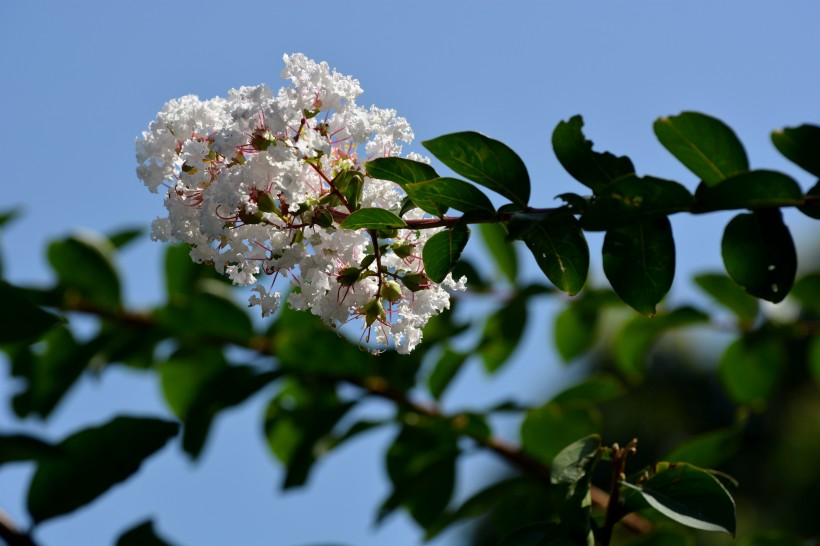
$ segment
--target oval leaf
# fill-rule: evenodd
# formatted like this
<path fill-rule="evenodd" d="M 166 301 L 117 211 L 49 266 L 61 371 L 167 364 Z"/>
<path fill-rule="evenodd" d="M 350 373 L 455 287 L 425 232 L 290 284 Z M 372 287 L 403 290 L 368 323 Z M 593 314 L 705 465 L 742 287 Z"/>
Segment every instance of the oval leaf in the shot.
<path fill-rule="evenodd" d="M 457 173 L 506 197 L 522 208 L 527 206 L 530 194 L 530 180 L 526 167 L 520 157 L 505 144 L 476 132 L 461 132 L 442 136 L 422 143 L 425 147 L 447 166 Z"/>
<path fill-rule="evenodd" d="M 582 131 L 583 119 L 579 114 L 569 120 L 559 122 L 552 134 L 552 146 L 557 158 L 567 172 L 577 180 L 591 189 L 597 194 L 600 190 L 622 176 L 633 174 L 635 170 L 631 160 L 627 157 L 618 157 L 608 152 L 600 153 L 592 151 L 593 142 L 585 138 Z"/>
<path fill-rule="evenodd" d="M 734 535 L 736 526 L 735 504 L 731 496 L 719 481 L 708 471 L 683 463 L 672 464 L 666 463 L 658 463 L 658 472 L 639 486 L 623 482 L 624 486 L 637 490 L 648 504 L 668 517 L 684 525 L 697 529 L 709 531 L 721 531 Z"/>
<path fill-rule="evenodd" d="M 818 152 L 820 148 L 820 127 L 812 125 L 802 125 L 795 128 L 785 128 L 772 133 L 771 138 L 773 143 L 780 153 L 793 162 L 814 175 L 820 177 L 820 156 Z"/>
<path fill-rule="evenodd" d="M 120 284 L 118 275 L 111 258 L 113 247 L 107 239 L 89 235 L 79 235 L 52 242 L 48 247 L 47 255 L 49 262 L 56 273 L 61 287 L 73 291 L 90 302 L 108 309 L 117 309 L 120 305 Z"/>
<path fill-rule="evenodd" d="M 519 236 L 531 251 L 538 265 L 552 283 L 560 290 L 571 295 L 577 294 L 583 287 L 587 278 L 589 263 L 589 249 L 585 238 L 578 222 L 573 216 L 564 215 L 560 216 L 546 216 L 542 221 L 535 223 Z"/>
<path fill-rule="evenodd" d="M 728 346 L 721 358 L 718 369 L 721 380 L 730 397 L 738 404 L 761 407 L 775 389 L 786 362 L 786 354 L 781 341 L 769 336 L 747 335 L 738 339 Z"/>
<path fill-rule="evenodd" d="M 718 303 L 730 310 L 740 319 L 747 323 L 753 322 L 758 315 L 758 300 L 747 293 L 728 276 L 721 274 L 701 274 L 694 277 L 695 283 Z"/>
<path fill-rule="evenodd" d="M 4 281 L 0 281 L 0 300 L 8 311 L 0 314 L 0 343 L 13 343 L 30 341 L 44 334 L 62 320 L 59 317 L 42 309 L 32 302 L 26 290 L 12 285 Z"/>
<path fill-rule="evenodd" d="M 782 301 L 790 291 L 795 279 L 797 264 L 796 250 L 789 230 L 782 220 L 782 215 L 779 209 L 768 209 L 738 215 L 730 221 L 725 230 L 722 241 L 722 256 L 727 271 L 731 278 L 753 296 L 775 303 Z"/>
<path fill-rule="evenodd" d="M 164 446 L 168 440 L 176 435 L 179 427 L 176 423 L 152 418 L 118 417 L 102 426 L 84 429 L 68 437 L 57 446 L 66 456 L 56 459 L 45 459 L 40 462 L 30 485 L 27 501 L 28 510 L 35 522 L 39 522 L 68 513 L 92 501 L 118 483 L 127 479 L 138 470 L 143 461 Z"/>
<path fill-rule="evenodd" d="M 469 238 L 470 230 L 465 224 L 458 224 L 452 228 L 437 233 L 430 238 L 423 247 L 422 257 L 426 274 L 433 282 L 441 283 L 456 265 Z"/>
<path fill-rule="evenodd" d="M 352 213 L 344 220 L 340 223 L 340 228 L 345 229 L 379 229 L 402 228 L 407 227 L 404 221 L 394 213 L 380 208 L 362 208 Z"/>
<path fill-rule="evenodd" d="M 479 230 L 482 238 L 487 249 L 493 257 L 500 271 L 512 284 L 516 282 L 518 271 L 518 258 L 515 245 L 510 243 L 507 239 L 507 232 L 503 224 L 483 223 L 479 225 Z"/>
<path fill-rule="evenodd" d="M 696 112 L 684 112 L 678 115 L 659 119 L 654 123 L 654 131 L 661 144 L 706 184 L 712 186 L 733 175 L 747 171 L 749 167 L 746 153 L 741 143 L 731 128 L 718 119 Z"/>
<path fill-rule="evenodd" d="M 458 179 L 445 177 L 417 183 L 407 184 L 404 188 L 413 201 L 421 207 L 421 202 L 432 202 L 438 205 L 438 209 L 445 209 L 449 207 L 466 213 L 471 212 L 489 213 L 493 214 L 495 209 L 488 197 L 473 185 Z"/>
<path fill-rule="evenodd" d="M 790 177 L 780 172 L 765 170 L 757 170 L 731 176 L 715 186 L 700 185 L 696 193 L 696 197 L 700 211 L 723 210 L 765 207 L 772 207 L 795 206 L 803 204 L 804 198 L 798 183 Z"/>
<path fill-rule="evenodd" d="M 428 164 L 404 158 L 394 157 L 377 158 L 365 164 L 367 173 L 371 178 L 391 181 L 397 183 L 403 188 L 410 183 L 416 183 L 434 179 L 439 177 L 434 168 Z"/>
<path fill-rule="evenodd" d="M 641 313 L 650 316 L 654 315 L 656 306 L 671 287 L 674 276 L 675 264 L 675 248 L 670 221 L 665 217 L 650 223 L 646 223 L 609 230 L 606 234 L 603 246 L 603 266 L 606 276 L 614 290 L 623 301 Z"/>

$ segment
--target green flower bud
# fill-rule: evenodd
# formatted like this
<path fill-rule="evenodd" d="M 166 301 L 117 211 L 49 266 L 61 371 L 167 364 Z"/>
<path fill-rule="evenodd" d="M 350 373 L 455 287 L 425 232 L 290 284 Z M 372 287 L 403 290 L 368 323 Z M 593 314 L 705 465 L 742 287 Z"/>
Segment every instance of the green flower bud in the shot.
<path fill-rule="evenodd" d="M 277 212 L 277 208 L 276 203 L 272 196 L 268 193 L 264 192 L 259 192 L 256 197 L 256 202 L 258 207 L 261 211 L 269 213 L 273 213 Z"/>
<path fill-rule="evenodd" d="M 332 226 L 334 221 L 333 216 L 329 212 L 325 210 L 320 210 L 314 218 L 314 223 L 323 228 L 328 228 Z"/>
<path fill-rule="evenodd" d="M 414 249 L 413 245 L 402 243 L 397 243 L 391 246 L 394 253 L 401 259 L 405 259 L 412 255 Z"/>
<path fill-rule="evenodd" d="M 407 273 L 400 278 L 402 282 L 410 291 L 415 292 L 429 288 L 430 282 L 428 278 L 424 274 L 416 273 Z"/>
<path fill-rule="evenodd" d="M 352 267 L 346 267 L 342 269 L 336 274 L 337 282 L 343 286 L 353 286 L 359 279 L 362 270 L 358 268 L 350 266 Z"/>
<path fill-rule="evenodd" d="M 383 305 L 378 298 L 367 303 L 360 311 L 364 314 L 367 327 L 372 325 L 377 320 L 385 320 L 386 317 Z"/>
<path fill-rule="evenodd" d="M 381 294 L 382 298 L 387 299 L 390 303 L 394 303 L 399 300 L 402 296 L 402 292 L 401 287 L 398 282 L 391 280 L 383 284 L 381 290 Z"/>

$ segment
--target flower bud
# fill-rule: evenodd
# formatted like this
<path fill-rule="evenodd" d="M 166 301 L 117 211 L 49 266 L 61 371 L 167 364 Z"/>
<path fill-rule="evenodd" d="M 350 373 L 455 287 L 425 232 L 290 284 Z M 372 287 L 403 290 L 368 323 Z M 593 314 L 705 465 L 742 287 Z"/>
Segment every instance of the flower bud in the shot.
<path fill-rule="evenodd" d="M 398 282 L 391 280 L 383 284 L 381 290 L 381 294 L 382 298 L 387 299 L 390 303 L 394 303 L 399 300 L 402 296 L 402 291 L 401 287 Z"/>
<path fill-rule="evenodd" d="M 416 273 L 407 273 L 401 277 L 402 283 L 412 292 L 416 292 L 430 287 L 430 281 L 424 274 Z"/>
<path fill-rule="evenodd" d="M 384 321 L 386 317 L 383 305 L 379 299 L 375 299 L 365 304 L 361 310 L 365 317 L 366 324 L 369 328 L 376 320 L 380 320 Z"/>
<path fill-rule="evenodd" d="M 269 193 L 265 192 L 259 192 L 256 196 L 256 203 L 259 210 L 265 212 L 269 213 L 273 213 L 277 212 L 277 207 L 274 199 Z"/>
<path fill-rule="evenodd" d="M 413 245 L 408 244 L 404 243 L 398 243 L 391 246 L 393 251 L 399 258 L 403 260 L 411 256 L 414 248 Z"/>
<path fill-rule="evenodd" d="M 337 282 L 343 286 L 353 286 L 359 279 L 362 270 L 358 268 L 350 266 L 343 268 L 336 274 Z"/>

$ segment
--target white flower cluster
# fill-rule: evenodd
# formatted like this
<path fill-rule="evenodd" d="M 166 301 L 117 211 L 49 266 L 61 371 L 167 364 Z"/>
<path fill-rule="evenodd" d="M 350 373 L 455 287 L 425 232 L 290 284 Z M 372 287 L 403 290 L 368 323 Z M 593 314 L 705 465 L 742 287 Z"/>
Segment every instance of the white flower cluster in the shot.
<path fill-rule="evenodd" d="M 436 230 L 402 229 L 390 232 L 339 229 L 337 224 L 358 208 L 373 207 L 399 212 L 404 195 L 396 183 L 368 178 L 363 163 L 374 158 L 401 155 L 401 142 L 409 143 L 414 136 L 406 120 L 390 109 L 362 108 L 354 101 L 362 91 L 357 80 L 330 70 L 326 63 L 317 63 L 300 54 L 285 55 L 283 76 L 292 82 L 275 94 L 265 85 L 230 90 L 227 97 L 203 101 L 192 95 L 168 102 L 136 144 L 139 177 L 152 192 L 166 191 L 167 217 L 154 220 L 151 233 L 155 240 L 188 242 L 194 262 L 211 263 L 238 285 L 252 285 L 264 274 L 269 279 L 255 286 L 248 303 L 260 306 L 264 317 L 277 311 L 282 295 L 273 288 L 277 278 L 289 277 L 294 285 L 287 299 L 291 308 L 313 312 L 334 328 L 360 315 L 367 324 L 363 338 L 383 348 L 393 343 L 399 352 L 409 352 L 421 341 L 421 329 L 430 317 L 449 307 L 449 290 L 464 288 L 464 278 L 456 283 L 450 276 L 438 285 L 425 276 L 420 256 L 423 245 Z M 409 226 L 423 214 L 416 208 L 403 215 Z"/>

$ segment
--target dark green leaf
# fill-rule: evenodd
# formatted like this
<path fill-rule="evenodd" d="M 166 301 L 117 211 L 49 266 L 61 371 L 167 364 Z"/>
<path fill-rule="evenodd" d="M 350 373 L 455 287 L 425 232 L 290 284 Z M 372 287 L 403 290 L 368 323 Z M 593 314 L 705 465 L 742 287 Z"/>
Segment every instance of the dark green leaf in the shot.
<path fill-rule="evenodd" d="M 38 461 L 46 459 L 58 457 L 62 455 L 61 450 L 51 444 L 32 436 L 21 434 L 13 434 L 11 435 L 0 435 L 0 465 L 10 462 L 21 461 Z"/>
<path fill-rule="evenodd" d="M 603 230 L 653 220 L 674 213 L 688 210 L 695 204 L 695 200 L 688 190 L 676 182 L 648 176 L 642 177 L 628 175 L 611 183 L 594 198 L 581 220 L 581 226 L 588 230 Z"/>
<path fill-rule="evenodd" d="M 309 385 L 291 379 L 270 403 L 267 410 L 264 427 L 269 446 L 276 457 L 287 466 L 287 473 L 282 487 L 286 489 L 303 485 L 307 480 L 311 469 L 319 456 L 340 442 L 334 440 L 331 435 L 332 429 L 354 404 L 340 401 L 334 387 L 319 384 Z"/>
<path fill-rule="evenodd" d="M 758 300 L 746 293 L 740 286 L 724 274 L 702 274 L 694 277 L 695 283 L 718 303 L 730 310 L 740 319 L 746 323 L 754 321 L 758 313 Z"/>
<path fill-rule="evenodd" d="M 553 397 L 552 402 L 556 403 L 565 408 L 586 408 L 618 397 L 624 394 L 625 390 L 622 384 L 614 376 L 607 374 L 597 374 L 589 377 L 580 383 L 569 387 Z"/>
<path fill-rule="evenodd" d="M 575 485 L 586 476 L 591 464 L 598 454 L 602 439 L 597 435 L 591 435 L 574 442 L 561 450 L 552 462 L 551 484 Z"/>
<path fill-rule="evenodd" d="M 422 253 L 422 258 L 427 276 L 433 281 L 438 283 L 442 282 L 457 264 L 469 238 L 470 231 L 466 224 L 459 223 L 451 228 L 435 234 L 425 243 Z"/>
<path fill-rule="evenodd" d="M 766 170 L 755 170 L 734 175 L 713 186 L 703 184 L 698 187 L 695 195 L 700 211 L 740 209 L 764 207 L 777 207 L 801 205 L 804 201 L 803 193 L 795 180 L 781 172 Z"/>
<path fill-rule="evenodd" d="M 440 216 L 444 214 L 448 207 L 467 213 L 473 212 L 495 214 L 495 209 L 488 197 L 473 185 L 455 178 L 438 178 L 423 182 L 407 184 L 404 188 L 413 201 L 428 212 L 421 204 L 429 202 L 437 204 L 441 212 L 432 213 Z"/>
<path fill-rule="evenodd" d="M 528 173 L 523 162 L 515 152 L 503 143 L 475 132 L 461 132 L 446 135 L 421 143 L 433 154 L 446 165 L 457 173 L 506 197 L 522 208 L 527 206 L 530 194 L 530 182 Z"/>
<path fill-rule="evenodd" d="M 136 240 L 144 234 L 144 230 L 141 228 L 132 228 L 130 229 L 125 229 L 119 230 L 108 235 L 107 237 L 112 245 L 117 249 L 121 249 L 125 247 Z"/>
<path fill-rule="evenodd" d="M 656 306 L 672 286 L 675 268 L 675 249 L 671 226 L 668 218 L 662 218 L 652 222 L 608 230 L 603 243 L 603 266 L 606 276 L 614 290 L 623 301 L 641 313 L 650 316 L 655 314 Z"/>
<path fill-rule="evenodd" d="M 634 381 L 640 379 L 644 375 L 646 356 L 649 350 L 658 337 L 665 332 L 672 329 L 684 327 L 709 321 L 709 316 L 700 311 L 690 307 L 681 307 L 667 314 L 658 315 L 653 318 L 637 317 L 628 323 L 616 338 L 613 349 L 615 362 L 619 371 L 629 379 Z"/>
<path fill-rule="evenodd" d="M 813 175 L 820 177 L 820 142 L 820 127 L 808 124 L 793 128 L 786 128 L 773 132 L 771 136 L 772 141 L 781 154 Z"/>
<path fill-rule="evenodd" d="M 42 337 L 43 347 L 35 352 L 29 347 L 20 348 L 12 357 L 12 376 L 27 380 L 27 387 L 13 397 L 13 409 L 20 418 L 34 414 L 44 419 L 48 417 L 88 364 L 100 347 L 99 341 L 93 340 L 87 343 L 77 343 L 69 330 L 63 326 L 52 329 Z"/>
<path fill-rule="evenodd" d="M 0 213 L 0 228 L 4 228 L 22 215 L 22 209 L 18 208 L 13 208 L 11 209 L 7 209 L 1 212 Z"/>
<path fill-rule="evenodd" d="M 732 427 L 711 431 L 694 437 L 679 445 L 664 458 L 674 462 L 684 462 L 706 468 L 714 468 L 722 464 L 736 454 L 740 446 L 739 427 Z"/>
<path fill-rule="evenodd" d="M 772 209 L 740 214 L 730 221 L 725 230 L 722 241 L 722 256 L 727 271 L 734 281 L 744 287 L 746 291 L 754 296 L 776 303 L 782 301 L 790 291 L 796 274 L 797 261 L 795 248 L 789 229 L 783 222 L 780 209 Z"/>
<path fill-rule="evenodd" d="M 408 184 L 421 182 L 431 180 L 439 177 L 434 168 L 425 163 L 397 157 L 386 157 L 372 160 L 365 164 L 368 175 L 372 178 L 391 181 L 397 183 L 403 188 Z"/>
<path fill-rule="evenodd" d="M 808 369 L 811 376 L 814 380 L 816 384 L 820 385 L 820 337 L 816 337 L 809 343 L 808 356 Z"/>
<path fill-rule="evenodd" d="M 565 528 L 559 524 L 555 523 L 545 523 L 541 524 L 534 524 L 518 530 L 504 538 L 499 544 L 499 546 L 578 546 L 583 544 L 572 538 Z"/>
<path fill-rule="evenodd" d="M 577 220 L 571 215 L 557 215 L 555 216 L 546 216 L 541 222 L 534 223 L 519 236 L 534 255 L 536 262 L 547 277 L 558 289 L 570 295 L 576 295 L 583 287 L 587 278 L 589 263 L 589 249 Z"/>
<path fill-rule="evenodd" d="M 57 275 L 61 287 L 66 290 L 66 298 L 82 297 L 92 303 L 110 310 L 118 309 L 120 305 L 120 284 L 118 275 L 111 260 L 113 246 L 105 239 L 89 235 L 79 235 L 52 242 L 48 247 L 48 260 Z"/>
<path fill-rule="evenodd" d="M 245 307 L 240 307 L 232 298 L 232 293 L 226 285 L 208 280 L 203 280 L 198 282 L 196 291 L 191 291 L 186 297 L 176 297 L 166 307 L 158 309 L 156 315 L 158 323 L 182 340 L 187 340 L 195 343 L 203 338 L 209 338 L 215 341 L 247 344 L 255 332 L 250 318 Z"/>
<path fill-rule="evenodd" d="M 462 367 L 467 358 L 467 354 L 447 348 L 438 360 L 432 372 L 428 378 L 428 388 L 432 396 L 438 400 Z"/>
<path fill-rule="evenodd" d="M 478 346 L 477 351 L 482 358 L 485 369 L 490 373 L 496 373 L 517 349 L 527 323 L 527 305 L 526 298 L 519 296 L 514 298 L 505 305 L 490 315 L 485 323 L 481 341 Z"/>
<path fill-rule="evenodd" d="M 528 411 L 521 427 L 521 439 L 524 450 L 548 466 L 562 449 L 582 436 L 595 434 L 599 427 L 598 420 L 588 409 L 565 408 L 553 401 L 541 407 Z"/>
<path fill-rule="evenodd" d="M 12 285 L 4 281 L 0 281 L 0 299 L 3 303 L 3 307 L 9 311 L 0 313 L 0 344 L 7 343 L 28 342 L 44 334 L 62 320 L 59 317 L 42 309 L 33 303 L 27 291 L 21 288 Z"/>
<path fill-rule="evenodd" d="M 656 473 L 639 485 L 622 482 L 624 486 L 637 490 L 648 504 L 666 516 L 684 525 L 705 531 L 721 531 L 734 535 L 736 526 L 735 505 L 731 496 L 717 479 L 708 471 L 683 463 L 676 464 L 658 463 Z"/>
<path fill-rule="evenodd" d="M 565 362 L 569 362 L 589 351 L 597 340 L 598 318 L 602 307 L 621 302 L 612 291 L 598 291 L 586 289 L 580 297 L 569 302 L 556 318 L 554 329 L 554 344 L 559 354 Z"/>
<path fill-rule="evenodd" d="M 118 539 L 115 546 L 172 546 L 167 541 L 157 535 L 154 529 L 153 521 L 149 519 L 135 526 L 122 534 Z"/>
<path fill-rule="evenodd" d="M 740 546 L 805 546 L 811 543 L 793 534 L 786 531 L 769 531 L 767 532 L 758 532 L 752 537 L 742 542 Z"/>
<path fill-rule="evenodd" d="M 736 403 L 746 405 L 759 406 L 766 401 L 775 389 L 786 362 L 786 355 L 782 342 L 777 338 L 769 335 L 751 334 L 737 339 L 726 349 L 719 363 L 719 371 L 720 377 L 728 393 Z"/>
<path fill-rule="evenodd" d="M 498 268 L 511 283 L 515 283 L 518 272 L 518 258 L 515 245 L 507 240 L 507 232 L 505 228 L 502 224 L 484 223 L 479 225 L 480 233 L 485 245 L 495 261 Z"/>
<path fill-rule="evenodd" d="M 654 124 L 654 132 L 662 145 L 706 184 L 712 186 L 733 175 L 747 171 L 749 167 L 745 150 L 732 129 L 718 119 L 695 112 L 684 112 L 678 115 L 659 119 Z"/>
<path fill-rule="evenodd" d="M 376 208 L 362 208 L 350 214 L 346 219 L 341 222 L 339 227 L 343 229 L 378 229 L 401 228 L 406 227 L 405 222 L 396 214 L 384 209 Z"/>
<path fill-rule="evenodd" d="M 143 461 L 164 446 L 168 440 L 176 435 L 179 427 L 176 423 L 152 418 L 118 417 L 103 425 L 82 430 L 63 440 L 58 446 L 66 456 L 56 459 L 45 459 L 40 462 L 30 485 L 27 502 L 28 510 L 35 522 L 39 522 L 68 513 L 91 502 L 115 485 L 127 479 L 138 470 Z"/>
<path fill-rule="evenodd" d="M 692 541 L 685 535 L 668 531 L 664 531 L 660 530 L 648 536 L 642 537 L 634 541 L 629 542 L 629 546 L 692 546 Z"/>
<path fill-rule="evenodd" d="M 811 273 L 800 278 L 795 284 L 791 292 L 794 298 L 806 309 L 811 311 L 812 313 L 820 315 L 820 272 L 815 273 Z"/>
<path fill-rule="evenodd" d="M 813 186 L 812 186 L 806 194 L 805 199 L 806 205 L 798 208 L 802 213 L 814 219 L 820 219 L 820 181 Z"/>
<path fill-rule="evenodd" d="M 170 360 L 159 365 L 158 369 L 164 395 L 172 411 L 184 424 L 182 447 L 193 458 L 198 457 L 205 443 L 212 421 L 220 411 L 242 403 L 277 377 L 271 373 L 258 374 L 250 366 L 233 366 L 228 364 L 219 349 L 203 347 L 194 353 L 175 356 Z"/>
<path fill-rule="evenodd" d="M 552 146 L 559 161 L 566 170 L 577 180 L 592 189 L 596 194 L 602 189 L 620 177 L 635 173 L 634 167 L 629 157 L 618 157 L 608 152 L 600 153 L 592 151 L 593 142 L 585 139 L 582 131 L 583 121 L 582 116 L 576 115 L 568 121 L 561 121 L 556 127 L 552 135 Z"/>
<path fill-rule="evenodd" d="M 396 508 L 403 506 L 408 510 L 415 521 L 425 528 L 432 528 L 443 514 L 452 494 L 455 481 L 455 463 L 459 450 L 452 429 L 444 423 L 433 422 L 419 426 L 404 426 L 387 452 L 386 459 L 387 471 L 393 486 L 393 492 L 383 504 L 379 516 L 380 521 Z"/>

